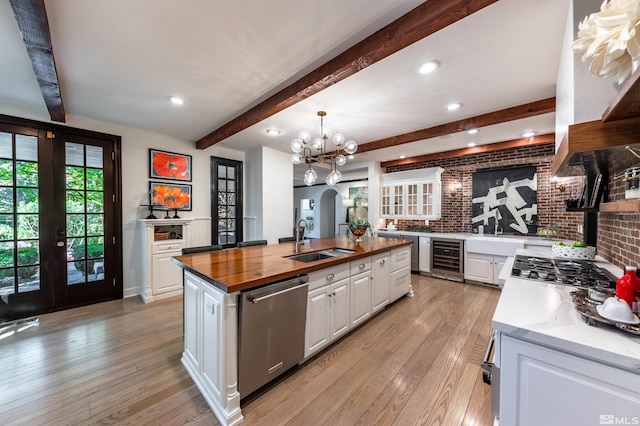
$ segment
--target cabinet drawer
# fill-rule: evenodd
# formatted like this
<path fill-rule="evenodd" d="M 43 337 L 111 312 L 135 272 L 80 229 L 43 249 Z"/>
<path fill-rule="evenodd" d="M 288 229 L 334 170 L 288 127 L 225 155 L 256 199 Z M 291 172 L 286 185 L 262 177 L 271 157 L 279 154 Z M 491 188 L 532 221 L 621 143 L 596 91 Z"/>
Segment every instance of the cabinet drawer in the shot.
<path fill-rule="evenodd" d="M 370 256 L 368 257 L 367 257 L 356 260 L 350 262 L 350 267 L 351 275 L 352 275 L 371 270 L 371 256 Z"/>
<path fill-rule="evenodd" d="M 320 270 L 308 273 L 309 281 L 309 290 L 317 289 L 325 285 L 332 284 L 336 282 L 349 277 L 349 263 L 346 263 L 337 265 Z"/>
<path fill-rule="evenodd" d="M 405 267 L 409 267 L 411 264 L 411 245 L 398 248 L 391 250 L 391 271 L 396 271 Z"/>
<path fill-rule="evenodd" d="M 167 240 L 169 241 L 157 242 L 152 243 L 152 254 L 167 252 L 172 251 L 178 251 L 182 249 L 185 245 L 184 240 Z"/>
<path fill-rule="evenodd" d="M 409 267 L 405 267 L 405 268 L 392 272 L 391 275 L 390 302 L 394 301 L 410 291 L 411 279 L 411 272 Z"/>

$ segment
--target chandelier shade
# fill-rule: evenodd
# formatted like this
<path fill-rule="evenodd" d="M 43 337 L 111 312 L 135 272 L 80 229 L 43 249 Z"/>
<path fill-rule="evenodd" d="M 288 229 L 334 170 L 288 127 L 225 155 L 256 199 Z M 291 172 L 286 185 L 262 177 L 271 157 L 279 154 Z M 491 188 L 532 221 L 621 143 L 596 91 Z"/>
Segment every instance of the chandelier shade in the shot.
<path fill-rule="evenodd" d="M 324 124 L 325 111 L 318 111 L 317 115 L 320 117 L 320 136 L 315 138 L 312 143 L 312 136 L 310 132 L 306 130 L 299 132 L 298 137 L 291 141 L 292 159 L 292 163 L 295 165 L 306 163 L 308 167 L 304 177 L 304 181 L 307 186 L 311 186 L 315 184 L 317 180 L 317 173 L 312 167 L 312 163 L 326 163 L 330 165 L 331 171 L 325 181 L 327 185 L 332 186 L 341 181 L 342 174 L 336 167 L 346 165 L 347 157 L 343 154 L 352 155 L 357 151 L 358 147 L 357 143 L 353 139 L 345 142 L 346 138 L 342 133 L 337 133 L 333 136 L 332 141 L 334 145 L 334 149 L 329 149 L 326 142 L 331 138 L 332 132 L 330 128 Z"/>

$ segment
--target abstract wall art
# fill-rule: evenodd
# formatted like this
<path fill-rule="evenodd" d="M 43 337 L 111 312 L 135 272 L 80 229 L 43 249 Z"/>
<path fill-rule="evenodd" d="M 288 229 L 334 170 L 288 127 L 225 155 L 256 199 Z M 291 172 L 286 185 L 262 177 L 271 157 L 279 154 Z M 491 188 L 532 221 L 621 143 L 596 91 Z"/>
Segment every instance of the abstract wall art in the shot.
<path fill-rule="evenodd" d="M 496 228 L 496 222 L 499 230 L 508 234 L 537 234 L 537 177 L 536 168 L 532 166 L 485 170 L 472 173 L 472 229 L 477 230 L 479 225 L 483 225 L 485 233 L 493 233 Z"/>

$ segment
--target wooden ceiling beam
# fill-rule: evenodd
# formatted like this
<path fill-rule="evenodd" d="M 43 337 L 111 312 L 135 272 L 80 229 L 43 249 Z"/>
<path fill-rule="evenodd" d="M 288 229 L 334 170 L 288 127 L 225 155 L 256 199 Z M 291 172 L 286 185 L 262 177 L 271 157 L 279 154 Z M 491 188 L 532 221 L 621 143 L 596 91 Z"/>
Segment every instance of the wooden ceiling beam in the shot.
<path fill-rule="evenodd" d="M 514 148 L 551 143 L 555 142 L 555 133 L 550 133 L 527 138 L 523 138 L 483 145 L 455 150 L 424 155 L 420 156 L 382 162 L 380 167 L 384 168 L 394 166 L 404 165 L 417 163 L 436 160 L 441 160 L 475 154 L 486 153 Z"/>
<path fill-rule="evenodd" d="M 65 122 L 66 116 L 62 100 L 60 86 L 56 69 L 49 27 L 44 0 L 9 0 L 29 56 L 45 103 L 52 121 Z"/>
<path fill-rule="evenodd" d="M 428 0 L 414 9 L 337 56 L 277 93 L 197 141 L 195 146 L 199 149 L 205 149 L 283 110 L 360 71 L 365 68 L 434 33 L 499 0 Z"/>
<path fill-rule="evenodd" d="M 485 114 L 448 123 L 395 136 L 359 145 L 358 149 L 358 153 L 365 152 L 438 137 L 469 130 L 475 128 L 479 128 L 548 113 L 555 112 L 555 107 L 556 99 L 553 97 Z"/>

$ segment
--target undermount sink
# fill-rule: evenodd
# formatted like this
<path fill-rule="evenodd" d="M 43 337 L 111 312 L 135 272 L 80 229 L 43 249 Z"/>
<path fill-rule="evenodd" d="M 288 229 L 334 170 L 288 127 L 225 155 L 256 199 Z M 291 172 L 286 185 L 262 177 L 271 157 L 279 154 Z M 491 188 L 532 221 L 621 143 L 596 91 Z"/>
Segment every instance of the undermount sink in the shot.
<path fill-rule="evenodd" d="M 293 260 L 307 263 L 325 259 L 339 256 L 345 254 L 355 253 L 355 250 L 340 248 L 334 248 L 326 250 L 289 256 L 286 258 Z"/>
<path fill-rule="evenodd" d="M 518 248 L 524 248 L 525 240 L 523 239 L 508 238 L 491 236 L 475 236 L 466 238 L 466 251 L 470 253 L 476 253 L 496 255 L 507 256 L 513 256 Z"/>

